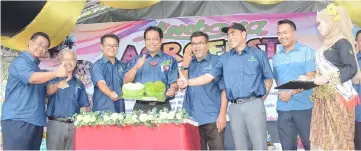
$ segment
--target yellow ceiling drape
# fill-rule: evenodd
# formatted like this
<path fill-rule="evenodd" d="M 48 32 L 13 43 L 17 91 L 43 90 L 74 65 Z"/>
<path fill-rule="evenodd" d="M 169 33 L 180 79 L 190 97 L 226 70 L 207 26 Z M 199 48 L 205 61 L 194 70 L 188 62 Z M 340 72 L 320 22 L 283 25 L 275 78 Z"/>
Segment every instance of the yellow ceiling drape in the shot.
<path fill-rule="evenodd" d="M 1 36 L 1 45 L 12 49 L 19 50 L 23 50 L 27 49 L 28 42 L 33 34 L 36 32 L 44 32 L 48 34 L 50 38 L 51 42 L 51 46 L 49 47 L 54 47 L 61 43 L 69 34 L 73 29 L 75 25 L 77 20 L 81 13 L 85 5 L 86 0 L 80 0 L 78 1 L 47 1 L 43 8 L 31 23 L 29 23 L 23 31 L 12 37 Z"/>
<path fill-rule="evenodd" d="M 361 1 L 350 1 L 336 0 L 335 3 L 339 5 L 344 7 L 347 11 L 350 16 L 350 17 L 355 24 L 359 26 L 361 26 Z"/>

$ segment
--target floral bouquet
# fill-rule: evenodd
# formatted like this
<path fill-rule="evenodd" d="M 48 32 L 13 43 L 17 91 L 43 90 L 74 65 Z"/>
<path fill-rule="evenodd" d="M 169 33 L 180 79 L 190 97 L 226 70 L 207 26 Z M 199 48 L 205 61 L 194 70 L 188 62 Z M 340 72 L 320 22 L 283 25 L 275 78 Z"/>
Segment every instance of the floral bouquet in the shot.
<path fill-rule="evenodd" d="M 130 125 L 137 126 L 142 126 L 155 127 L 161 124 L 172 124 L 170 123 L 178 124 L 189 123 L 193 125 L 198 125 L 192 121 L 188 119 L 188 116 L 185 110 L 180 110 L 170 111 L 165 108 L 157 112 L 157 108 L 153 108 L 153 110 L 146 113 L 142 111 L 134 111 L 130 114 L 121 113 L 99 112 L 100 111 L 92 112 L 85 112 L 73 115 L 74 127 L 91 126 L 104 126 L 108 125 L 124 126 Z"/>

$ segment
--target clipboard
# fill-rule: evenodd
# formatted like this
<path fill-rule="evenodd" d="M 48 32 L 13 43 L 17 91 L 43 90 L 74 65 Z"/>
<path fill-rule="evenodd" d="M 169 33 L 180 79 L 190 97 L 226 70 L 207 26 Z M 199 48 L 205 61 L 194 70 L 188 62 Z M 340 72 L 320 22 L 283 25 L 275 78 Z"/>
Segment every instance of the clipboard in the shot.
<path fill-rule="evenodd" d="M 301 89 L 308 90 L 318 86 L 319 85 L 314 84 L 314 80 L 292 80 L 288 82 L 283 84 L 276 87 L 274 88 L 277 89 Z"/>

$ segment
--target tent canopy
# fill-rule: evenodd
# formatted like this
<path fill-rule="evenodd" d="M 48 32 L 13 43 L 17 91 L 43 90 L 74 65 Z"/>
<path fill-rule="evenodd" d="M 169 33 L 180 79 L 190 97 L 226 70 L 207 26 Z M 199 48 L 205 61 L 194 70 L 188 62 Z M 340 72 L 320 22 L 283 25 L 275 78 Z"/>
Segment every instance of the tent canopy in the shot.
<path fill-rule="evenodd" d="M 340 0 L 326 1 L 294 1 L 272 0 L 267 0 L 259 1 L 255 0 L 241 1 L 167 1 L 153 0 L 131 1 L 86 0 L 81 0 L 76 2 L 46 1 L 43 7 L 36 17 L 27 25 L 23 28 L 16 28 L 17 30 L 3 35 L 3 29 L 1 37 L 2 46 L 18 50 L 22 50 L 26 49 L 28 40 L 33 33 L 40 31 L 48 33 L 51 40 L 51 47 L 54 47 L 62 42 L 69 34 L 76 24 L 86 24 L 112 22 L 131 21 L 145 19 L 156 19 L 180 17 L 205 16 L 209 16 L 258 13 L 264 14 L 306 12 L 316 12 L 321 10 L 331 3 L 336 3 L 346 8 L 349 13 L 351 18 L 357 25 L 361 26 L 361 1 L 356 1 L 344 2 Z M 5 12 L 5 15 L 12 16 L 10 12 Z M 58 32 L 60 28 L 63 32 Z"/>
<path fill-rule="evenodd" d="M 250 2 L 244 1 L 161 1 L 156 4 L 146 8 L 136 9 L 121 9 L 105 6 L 101 3 L 93 3 L 83 10 L 82 15 L 78 20 L 77 24 L 85 24 L 109 22 L 113 22 L 128 21 L 144 19 L 157 19 L 177 17 L 204 16 L 224 15 L 254 13 L 282 13 L 305 12 L 314 12 L 319 11 L 325 8 L 332 1 L 286 1 L 275 4 L 267 5 L 262 5 Z"/>

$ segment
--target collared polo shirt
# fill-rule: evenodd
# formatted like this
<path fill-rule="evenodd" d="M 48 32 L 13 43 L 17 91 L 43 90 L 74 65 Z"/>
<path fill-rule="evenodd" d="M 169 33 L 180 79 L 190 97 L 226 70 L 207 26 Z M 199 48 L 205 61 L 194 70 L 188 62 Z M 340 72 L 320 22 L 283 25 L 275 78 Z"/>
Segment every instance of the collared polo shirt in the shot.
<path fill-rule="evenodd" d="M 34 125 L 41 126 L 46 126 L 45 106 L 46 92 L 46 84 L 33 84 L 29 83 L 29 79 L 34 72 L 40 72 L 40 68 L 38 66 L 41 60 L 34 58 L 28 51 L 24 51 L 20 55 L 15 58 L 11 63 L 9 69 L 8 81 L 6 86 L 5 95 L 5 100 L 2 107 L 2 115 L 1 120 L 18 120 L 26 122 Z"/>
<path fill-rule="evenodd" d="M 82 107 L 86 107 L 90 106 L 88 97 L 86 91 L 85 87 L 79 79 L 75 77 L 74 77 L 69 81 L 67 82 L 69 86 L 68 88 L 63 89 L 59 89 L 53 94 L 49 96 L 47 108 L 47 116 L 49 116 L 61 118 L 67 118 L 71 117 L 75 114 L 80 113 L 80 108 Z M 56 78 L 49 82 L 49 84 L 59 83 L 57 82 L 59 82 L 66 79 L 67 78 Z"/>
<path fill-rule="evenodd" d="M 184 103 L 184 107 L 189 115 L 194 118 L 196 122 L 200 125 L 216 122 L 220 111 L 221 99 L 221 93 L 224 88 L 223 80 L 221 78 L 217 78 L 209 83 L 205 85 L 201 86 L 190 86 L 187 88 Z M 188 74 L 189 79 L 195 78 L 209 72 L 212 68 L 217 62 L 220 56 L 213 55 L 208 53 L 204 58 L 198 62 L 196 58 L 194 57 L 189 65 Z"/>
<path fill-rule="evenodd" d="M 223 75 L 224 82 L 228 100 L 233 100 L 243 98 L 247 98 L 252 96 L 261 97 L 266 94 L 266 90 L 264 80 L 269 79 L 273 79 L 273 75 L 272 70 L 270 66 L 268 58 L 265 52 L 259 49 L 252 47 L 247 46 L 242 50 L 241 54 L 234 49 L 221 55 L 219 60 L 214 66 L 208 73 L 216 77 Z"/>
<path fill-rule="evenodd" d="M 161 51 L 152 57 L 150 53 L 146 53 L 146 59 L 143 65 L 137 72 L 134 80 L 134 84 L 138 82 L 144 84 L 148 82 L 162 81 L 166 86 L 168 88 L 169 88 L 171 84 L 175 83 L 178 77 L 178 64 L 175 58 L 166 54 L 162 51 Z M 127 67 L 127 71 L 128 71 L 134 67 L 138 60 L 139 59 L 143 57 L 143 55 L 139 55 L 135 57 L 129 63 Z"/>
<path fill-rule="evenodd" d="M 118 112 L 123 112 L 125 111 L 125 107 L 124 102 L 123 100 L 114 101 L 103 93 L 101 91 L 98 87 L 97 84 L 100 80 L 104 80 L 109 88 L 113 91 L 114 91 L 119 95 L 122 93 L 123 79 L 125 72 L 126 64 L 122 62 L 121 62 L 116 58 L 115 64 L 112 64 L 110 60 L 108 60 L 104 55 L 102 58 L 98 60 L 92 65 L 91 70 L 91 79 L 93 83 L 94 87 L 93 100 L 93 105 L 92 110 L 95 111 L 103 111 Z"/>
<path fill-rule="evenodd" d="M 300 44 L 300 43 L 296 42 L 294 49 L 286 53 L 286 52 L 283 46 L 280 50 L 273 58 L 273 68 L 275 80 L 279 82 L 279 85 L 286 83 L 292 80 L 296 80 L 302 75 L 306 75 L 306 73 L 316 71 L 315 58 L 315 51 L 311 48 Z M 278 99 L 277 104 L 277 110 L 283 111 L 300 110 L 304 110 L 313 108 L 313 103 L 311 102 L 310 97 L 312 94 L 312 89 L 308 90 L 304 90 L 303 92 L 295 94 L 291 98 L 288 102 L 284 102 Z"/>

